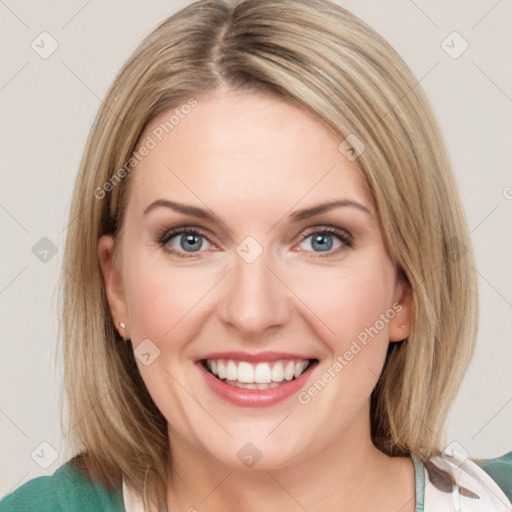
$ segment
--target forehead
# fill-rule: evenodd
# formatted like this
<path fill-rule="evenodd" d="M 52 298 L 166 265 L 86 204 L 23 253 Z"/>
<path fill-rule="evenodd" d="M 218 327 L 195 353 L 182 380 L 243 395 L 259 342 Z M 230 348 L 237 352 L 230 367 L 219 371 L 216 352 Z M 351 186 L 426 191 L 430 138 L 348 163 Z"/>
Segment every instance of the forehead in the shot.
<path fill-rule="evenodd" d="M 209 206 L 222 208 L 233 202 L 241 205 L 240 200 L 248 208 L 271 208 L 277 202 L 281 204 L 281 210 L 300 201 L 305 205 L 320 199 L 324 200 L 344 198 L 356 199 L 370 206 L 371 202 L 356 162 L 350 161 L 338 148 L 342 139 L 318 118 L 305 110 L 280 99 L 260 94 L 225 92 L 206 97 L 199 97 L 192 100 L 185 99 L 181 105 L 163 112 L 148 124 L 141 138 L 141 144 L 151 148 L 137 166 L 133 176 L 131 200 L 143 204 L 169 194 L 175 198 L 186 197 L 196 202 L 201 198 Z"/>

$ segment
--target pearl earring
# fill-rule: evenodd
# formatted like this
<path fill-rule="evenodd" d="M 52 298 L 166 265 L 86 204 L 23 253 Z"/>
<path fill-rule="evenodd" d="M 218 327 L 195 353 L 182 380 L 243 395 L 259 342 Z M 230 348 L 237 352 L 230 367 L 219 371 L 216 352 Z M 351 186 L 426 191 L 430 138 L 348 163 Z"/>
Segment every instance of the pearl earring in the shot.
<path fill-rule="evenodd" d="M 125 324 L 122 322 L 119 324 L 122 329 L 125 329 Z"/>

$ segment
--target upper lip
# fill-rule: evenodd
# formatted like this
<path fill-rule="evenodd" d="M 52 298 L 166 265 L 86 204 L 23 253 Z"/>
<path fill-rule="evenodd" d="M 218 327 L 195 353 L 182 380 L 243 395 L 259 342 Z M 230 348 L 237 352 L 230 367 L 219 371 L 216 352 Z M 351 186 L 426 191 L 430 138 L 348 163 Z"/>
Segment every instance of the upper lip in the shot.
<path fill-rule="evenodd" d="M 295 360 L 309 360 L 314 358 L 295 353 L 271 351 L 259 352 L 228 351 L 230 352 L 215 352 L 209 353 L 197 359 L 196 362 L 204 360 L 227 359 L 251 362 L 266 362 L 286 359 Z"/>

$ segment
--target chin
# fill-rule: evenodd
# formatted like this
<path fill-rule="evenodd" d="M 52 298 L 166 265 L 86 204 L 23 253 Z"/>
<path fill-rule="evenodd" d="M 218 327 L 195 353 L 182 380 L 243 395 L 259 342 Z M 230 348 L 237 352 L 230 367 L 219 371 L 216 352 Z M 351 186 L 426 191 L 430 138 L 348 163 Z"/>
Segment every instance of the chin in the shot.
<path fill-rule="evenodd" d="M 224 437 L 223 439 L 212 439 L 210 444 L 206 444 L 203 436 L 202 441 L 202 449 L 210 453 L 211 457 L 219 463 L 233 470 L 273 470 L 287 467 L 299 460 L 309 456 L 304 449 L 304 442 L 300 442 L 301 437 L 298 432 L 281 432 L 273 438 L 273 434 L 267 435 L 269 430 L 265 429 L 265 434 L 261 431 L 254 431 L 252 435 L 248 433 L 242 436 L 236 436 L 228 440 Z"/>

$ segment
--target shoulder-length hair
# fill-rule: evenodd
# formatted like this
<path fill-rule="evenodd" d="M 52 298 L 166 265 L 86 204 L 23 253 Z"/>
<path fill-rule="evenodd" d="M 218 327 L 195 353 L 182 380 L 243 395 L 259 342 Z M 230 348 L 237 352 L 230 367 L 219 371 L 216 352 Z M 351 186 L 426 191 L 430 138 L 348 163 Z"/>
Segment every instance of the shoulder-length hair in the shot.
<path fill-rule="evenodd" d="M 98 238 L 109 233 L 119 238 L 130 175 L 137 163 L 133 156 L 145 126 L 162 111 L 201 100 L 201 94 L 221 87 L 268 94 L 310 110 L 338 134 L 340 143 L 352 134 L 366 147 L 356 160 L 377 208 L 386 247 L 402 279 L 409 283 L 413 294 L 412 328 L 406 341 L 390 344 L 385 366 L 371 398 L 372 443 L 390 456 L 414 453 L 426 458 L 439 453 L 443 443 L 442 427 L 471 357 L 476 336 L 478 305 L 471 241 L 443 141 L 427 100 L 419 84 L 402 59 L 382 37 L 355 16 L 328 0 L 207 0 L 195 2 L 162 22 L 138 47 L 119 72 L 100 107 L 86 145 L 74 191 L 63 266 L 61 336 L 64 358 L 64 384 L 68 402 L 69 446 L 81 452 L 74 462 L 80 462 L 90 476 L 110 488 L 119 488 L 123 476 L 143 494 L 164 504 L 169 450 L 167 422 L 151 398 L 138 371 L 131 348 L 117 333 L 108 306 L 97 253 Z"/>

